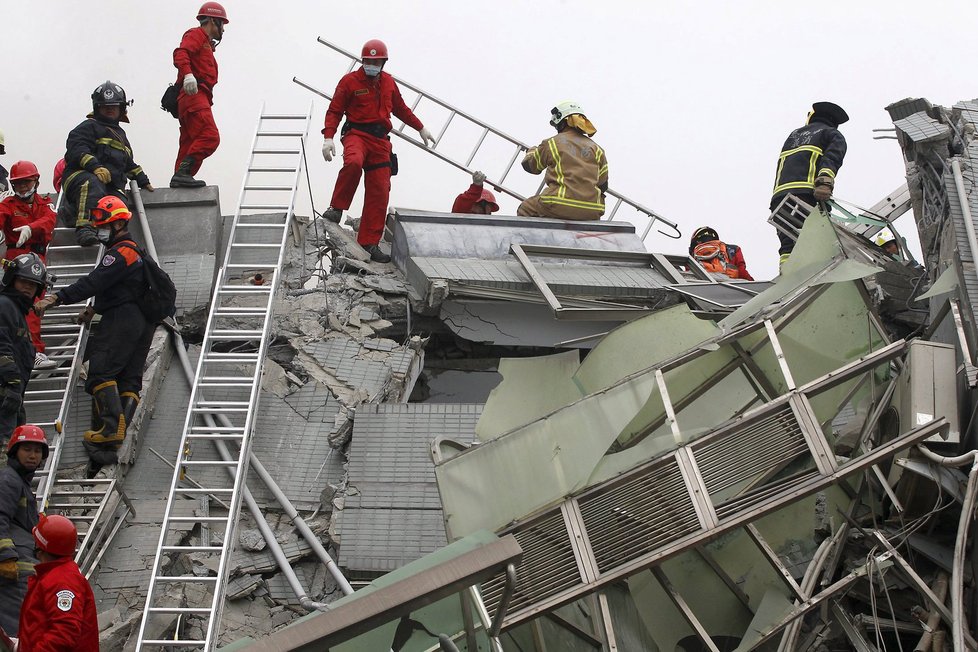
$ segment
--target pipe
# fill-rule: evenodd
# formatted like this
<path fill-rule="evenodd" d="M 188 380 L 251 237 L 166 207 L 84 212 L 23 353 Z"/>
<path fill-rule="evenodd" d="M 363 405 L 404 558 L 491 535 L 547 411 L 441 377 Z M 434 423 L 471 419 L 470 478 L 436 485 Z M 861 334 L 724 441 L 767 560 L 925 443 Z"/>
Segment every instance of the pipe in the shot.
<path fill-rule="evenodd" d="M 302 606 L 310 610 L 324 609 L 327 605 L 311 600 L 302 588 L 295 573 L 266 522 L 260 509 L 247 487 L 243 486 L 243 496 L 271 551 L 287 580 L 299 599 Z M 329 560 L 328 569 L 345 594 L 353 593 L 352 588 L 329 556 L 318 539 L 303 521 L 300 531 L 314 549 L 318 547 Z M 156 252 L 144 206 L 134 181 L 130 181 L 130 188 L 133 192 L 137 212 L 144 235 L 147 251 L 153 258 L 157 258 Z M 178 332 L 171 331 L 172 339 L 186 379 L 191 386 L 195 375 L 186 351 L 182 337 Z M 259 474 L 285 509 L 286 503 L 297 516 L 296 510 L 263 468 Z M 231 457 L 224 442 L 218 440 L 214 442 L 220 454 L 226 459 Z M 212 415 L 205 415 L 205 419 L 213 425 L 214 421 Z M 250 461 L 256 461 L 255 455 L 251 454 Z"/>
<path fill-rule="evenodd" d="M 940 611 L 933 606 L 924 623 L 925 628 L 925 632 L 915 647 L 913 652 L 928 652 L 935 648 L 934 640 L 937 629 L 940 624 L 941 618 Z M 948 586 L 948 578 L 946 573 L 942 571 L 938 575 L 934 583 L 931 588 L 937 598 L 943 601 L 946 597 Z"/>
<path fill-rule="evenodd" d="M 962 507 L 955 544 L 950 591 L 951 593 L 952 633 L 953 651 L 958 652 L 965 652 L 969 649 L 965 646 L 965 623 L 963 597 L 964 581 L 964 568 L 968 535 L 973 517 L 978 489 L 978 457 L 975 457 L 969 474 L 966 492 Z"/>
<path fill-rule="evenodd" d="M 945 466 L 958 467 L 966 465 L 974 460 L 978 451 L 973 450 L 961 455 L 954 457 L 941 456 L 931 451 L 922 444 L 918 444 L 917 449 L 928 459 L 938 464 Z"/>
<path fill-rule="evenodd" d="M 963 216 L 964 223 L 968 241 L 971 252 L 971 259 L 974 264 L 978 265 L 978 237 L 976 234 L 969 203 L 968 203 L 959 158 L 953 157 L 951 160 L 951 166 L 954 178 L 954 182 Z"/>

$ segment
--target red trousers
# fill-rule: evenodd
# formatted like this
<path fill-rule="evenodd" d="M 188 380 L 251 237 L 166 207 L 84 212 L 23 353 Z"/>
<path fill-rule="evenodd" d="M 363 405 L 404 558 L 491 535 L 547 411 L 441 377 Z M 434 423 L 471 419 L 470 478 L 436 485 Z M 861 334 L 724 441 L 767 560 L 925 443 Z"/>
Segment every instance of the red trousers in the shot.
<path fill-rule="evenodd" d="M 362 174 L 364 178 L 364 202 L 357 242 L 364 247 L 380 243 L 384 229 L 391 185 L 391 174 L 390 161 L 392 148 L 389 139 L 377 138 L 356 130 L 352 130 L 342 138 L 343 150 L 343 166 L 340 171 L 334 189 L 330 205 L 334 209 L 347 210 L 351 204 Z"/>
<path fill-rule="evenodd" d="M 190 111 L 185 111 L 181 105 L 179 112 L 179 119 L 180 129 L 178 154 L 174 168 L 175 172 L 181 161 L 188 157 L 192 157 L 194 162 L 190 170 L 191 175 L 195 175 L 199 170 L 204 159 L 213 154 L 220 144 L 220 136 L 210 106 L 200 107 L 196 106 Z"/>

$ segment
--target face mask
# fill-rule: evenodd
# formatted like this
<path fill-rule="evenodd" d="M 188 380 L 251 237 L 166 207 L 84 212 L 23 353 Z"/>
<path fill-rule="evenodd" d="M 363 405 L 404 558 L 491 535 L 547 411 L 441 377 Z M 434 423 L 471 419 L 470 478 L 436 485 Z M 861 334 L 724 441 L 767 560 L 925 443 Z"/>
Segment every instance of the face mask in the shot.
<path fill-rule="evenodd" d="M 112 232 L 111 228 L 98 228 L 96 234 L 97 239 L 103 244 L 108 244 L 112 236 Z"/>
<path fill-rule="evenodd" d="M 364 64 L 363 67 L 366 76 L 371 77 L 375 77 L 380 74 L 383 66 Z"/>
<path fill-rule="evenodd" d="M 25 201 L 29 200 L 36 192 L 36 185 L 34 189 L 33 187 L 29 192 L 22 194 L 15 191 L 15 195 L 19 198 Z"/>

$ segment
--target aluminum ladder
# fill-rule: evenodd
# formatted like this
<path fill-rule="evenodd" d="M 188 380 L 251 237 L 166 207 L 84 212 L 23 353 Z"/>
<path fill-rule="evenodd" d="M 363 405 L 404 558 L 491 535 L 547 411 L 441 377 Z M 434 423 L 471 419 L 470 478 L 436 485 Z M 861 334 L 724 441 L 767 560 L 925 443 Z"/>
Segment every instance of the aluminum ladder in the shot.
<path fill-rule="evenodd" d="M 65 439 L 65 426 L 70 413 L 76 385 L 83 362 L 82 356 L 90 331 L 89 324 L 77 324 L 76 317 L 81 310 L 91 305 L 93 299 L 78 304 L 54 306 L 46 311 L 41 321 L 41 335 L 50 358 L 60 364 L 57 368 L 48 370 L 33 369 L 24 400 L 27 422 L 43 427 L 49 440 L 49 455 L 44 467 L 35 473 L 35 493 L 40 511 L 47 510 Z M 73 227 L 56 226 L 47 254 L 47 271 L 56 276 L 54 291 L 64 288 L 88 273 L 99 263 L 103 247 L 82 247 L 76 244 Z"/>
<path fill-rule="evenodd" d="M 418 94 L 411 107 L 413 112 L 423 99 L 435 104 L 448 112 L 448 117 L 438 130 L 431 130 L 435 137 L 435 142 L 430 149 L 417 139 L 405 135 L 404 130 L 406 125 L 402 123 L 391 133 L 407 141 L 447 163 L 470 174 L 476 170 L 471 166 L 478 152 L 486 146 L 499 149 L 506 148 L 514 152 L 496 176 L 489 175 L 487 182 L 495 189 L 521 201 L 525 199 L 524 195 L 503 184 L 514 166 L 530 146 L 438 98 L 427 93 L 420 88 L 395 76 L 398 84 Z M 674 234 L 659 230 L 661 234 L 677 240 L 683 236 L 676 223 L 665 218 L 648 208 L 609 188 L 606 194 L 616 200 L 603 219 L 610 221 L 615 219 L 620 209 L 624 208 L 623 213 L 646 222 L 641 238 L 645 240 L 655 222 L 661 222 L 672 230 Z M 470 153 L 463 162 L 438 149 L 444 136 L 457 117 L 456 125 L 462 125 L 462 130 L 479 131 L 480 135 Z M 356 55 L 319 37 L 317 41 L 350 60 L 347 72 L 352 71 L 361 61 Z M 293 81 L 304 88 L 328 100 L 333 99 L 330 94 L 294 77 Z M 536 193 L 544 189 L 542 181 Z"/>
<path fill-rule="evenodd" d="M 162 523 L 137 642 L 137 650 L 172 648 L 212 650 L 216 644 L 238 513 L 245 485 L 252 433 L 257 413 L 263 362 L 267 348 L 280 272 L 305 155 L 304 142 L 312 116 L 312 104 L 305 115 L 267 114 L 262 105 L 223 263 L 215 284 L 180 445 Z M 163 637 L 171 618 L 200 618 L 203 638 Z M 182 496 L 217 496 L 230 507 L 226 515 L 198 516 L 199 500 L 183 500 Z M 227 460 L 216 454 L 211 444 L 217 441 L 232 445 L 233 455 Z M 181 487 L 183 471 L 192 472 L 200 486 Z M 260 271 L 265 282 L 256 285 L 252 277 Z M 227 417 L 215 426 L 212 415 Z M 191 553 L 200 565 L 191 568 Z"/>

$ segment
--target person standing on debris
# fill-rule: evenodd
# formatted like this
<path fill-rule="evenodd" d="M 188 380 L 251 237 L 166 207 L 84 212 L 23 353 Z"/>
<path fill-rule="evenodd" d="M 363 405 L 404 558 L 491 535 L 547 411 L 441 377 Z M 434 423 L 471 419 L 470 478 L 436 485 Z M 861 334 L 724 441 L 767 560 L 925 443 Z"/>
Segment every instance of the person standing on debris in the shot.
<path fill-rule="evenodd" d="M 77 544 L 77 530 L 70 519 L 60 515 L 42 516 L 33 530 L 33 537 L 39 561 L 35 569 L 36 575 L 30 578 L 20 618 L 19 652 L 50 651 L 99 652 L 99 634 L 97 608 L 92 589 L 73 558 Z"/>
<path fill-rule="evenodd" d="M 180 129 L 179 148 L 174 173 L 169 184 L 171 188 L 194 188 L 206 186 L 205 182 L 194 178 L 201 166 L 202 162 L 216 151 L 220 143 L 220 136 L 212 111 L 214 86 L 218 83 L 218 66 L 213 52 L 222 40 L 225 27 L 229 22 L 224 6 L 216 2 L 205 2 L 196 14 L 200 25 L 185 32 L 179 46 L 173 53 L 173 64 L 177 69 L 177 85 L 180 89 L 177 102 Z"/>
<path fill-rule="evenodd" d="M 155 190 L 142 168 L 134 162 L 131 146 L 119 122 L 128 122 L 127 109 L 133 102 L 127 101 L 125 92 L 119 85 L 107 80 L 96 88 L 91 97 L 93 112 L 69 133 L 66 144 L 64 181 L 64 196 L 60 211 L 64 220 L 75 227 L 77 242 L 83 246 L 96 246 L 99 242 L 89 218 L 92 211 L 104 196 L 113 195 L 123 198 L 128 178 L 135 179 L 139 187 L 151 191 Z"/>
<path fill-rule="evenodd" d="M 482 171 L 477 171 L 472 174 L 472 183 L 468 190 L 458 195 L 453 203 L 452 212 L 456 213 L 488 215 L 498 211 L 499 207 L 492 192 L 483 186 L 486 176 Z"/>
<path fill-rule="evenodd" d="M 48 196 L 37 195 L 40 176 L 37 167 L 31 161 L 18 161 L 11 167 L 10 180 L 14 194 L 0 201 L 0 228 L 7 244 L 6 259 L 13 259 L 22 254 L 34 252 L 46 263 L 46 250 L 53 236 L 56 220 L 56 214 Z M 34 312 L 28 312 L 27 321 L 34 347 L 36 351 L 34 366 L 38 369 L 53 369 L 59 364 L 45 355 L 45 345 L 41 338 L 40 319 Z"/>
<path fill-rule="evenodd" d="M 715 229 L 707 225 L 696 230 L 691 238 L 689 249 L 689 254 L 699 262 L 707 271 L 720 276 L 723 280 L 732 279 L 754 280 L 747 270 L 745 261 L 741 248 L 737 245 L 724 243 L 720 239 Z"/>
<path fill-rule="evenodd" d="M 0 293 L 0 440 L 6 439 L 16 426 L 26 424 L 26 415 L 23 400 L 35 361 L 36 352 L 31 340 L 26 317 L 35 301 L 42 295 L 48 284 L 48 275 L 44 263 L 38 255 L 32 252 L 22 254 L 11 260 L 4 259 Z"/>
<path fill-rule="evenodd" d="M 849 120 L 847 113 L 837 104 L 822 101 L 814 103 L 805 125 L 792 131 L 787 138 L 779 156 L 773 193 L 769 207 L 772 212 L 790 194 L 813 206 L 832 197 L 836 175 L 841 167 L 847 150 L 846 140 L 837 128 Z M 779 230 L 778 235 L 781 245 L 779 251 L 781 265 L 785 264 L 796 242 Z M 793 218 L 791 224 L 800 230 L 805 218 Z"/>
<path fill-rule="evenodd" d="M 22 602 L 28 589 L 28 578 L 34 571 L 34 566 L 37 562 L 34 556 L 34 543 L 31 532 L 38 522 L 37 500 L 31 487 L 35 473 L 49 456 L 49 446 L 43 430 L 35 425 L 22 425 L 15 429 L 7 445 L 7 463 L 0 471 L 0 625 L 7 634 L 17 636 Z"/>
<path fill-rule="evenodd" d="M 341 118 L 347 117 L 340 134 L 343 147 L 343 164 L 336 181 L 329 208 L 323 215 L 331 221 L 339 224 L 344 210 L 349 209 L 362 174 L 364 178 L 364 206 L 357 240 L 374 262 L 387 263 L 391 258 L 378 247 L 384 228 L 391 185 L 390 178 L 398 171 L 388 135 L 392 128 L 391 114 L 418 131 L 423 142 L 429 146 L 435 143 L 433 136 L 405 103 L 394 79 L 382 70 L 388 59 L 388 48 L 381 40 L 373 39 L 364 44 L 361 55 L 363 66 L 341 78 L 325 116 L 323 154 L 325 160 L 330 163 L 336 152 L 334 140 Z"/>
<path fill-rule="evenodd" d="M 527 172 L 536 175 L 546 171 L 546 187 L 540 195 L 529 197 L 519 205 L 517 216 L 548 217 L 572 220 L 599 220 L 605 209 L 605 194 L 608 188 L 608 163 L 603 149 L 591 139 L 597 131 L 578 102 L 565 101 L 552 108 L 550 124 L 558 131 L 557 135 L 528 150 L 521 164 Z"/>
<path fill-rule="evenodd" d="M 156 327 L 146 319 L 137 302 L 147 288 L 142 259 L 128 230 L 131 214 L 124 202 L 116 197 L 109 196 L 102 199 L 92 213 L 92 223 L 96 227 L 98 239 L 106 248 L 103 258 L 94 270 L 71 285 L 47 296 L 36 304 L 35 310 L 42 314 L 50 306 L 75 304 L 95 296 L 94 312 L 101 315 L 99 326 L 87 344 L 89 367 L 85 388 L 95 402 L 102 425 L 84 432 L 84 445 L 92 462 L 89 471 L 94 474 L 103 465 L 117 463 L 117 451 L 125 438 L 127 428 L 139 403 L 145 363 Z M 93 313 L 85 312 L 79 318 L 90 320 Z"/>

